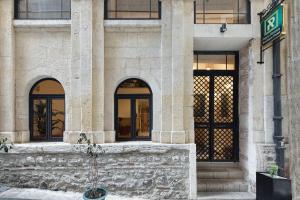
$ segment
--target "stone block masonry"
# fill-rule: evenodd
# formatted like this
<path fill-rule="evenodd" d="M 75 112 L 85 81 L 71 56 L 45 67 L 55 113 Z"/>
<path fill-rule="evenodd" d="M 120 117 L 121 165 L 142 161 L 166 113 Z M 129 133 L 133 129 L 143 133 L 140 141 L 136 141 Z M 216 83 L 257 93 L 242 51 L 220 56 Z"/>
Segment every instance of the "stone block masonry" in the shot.
<path fill-rule="evenodd" d="M 188 199 L 190 191 L 189 177 L 190 169 L 190 150 L 194 145 L 167 145 L 147 143 L 139 143 L 135 144 L 106 144 L 102 145 L 106 153 L 98 159 L 98 164 L 100 177 L 100 185 L 106 188 L 110 194 L 126 196 L 137 196 L 149 199 Z M 88 183 L 88 173 L 89 163 L 87 159 L 72 145 L 61 143 L 37 143 L 35 144 L 24 144 L 16 145 L 14 149 L 8 154 L 0 153 L 0 183 L 7 186 L 30 188 L 38 188 L 54 190 L 72 191 L 83 192 Z"/>

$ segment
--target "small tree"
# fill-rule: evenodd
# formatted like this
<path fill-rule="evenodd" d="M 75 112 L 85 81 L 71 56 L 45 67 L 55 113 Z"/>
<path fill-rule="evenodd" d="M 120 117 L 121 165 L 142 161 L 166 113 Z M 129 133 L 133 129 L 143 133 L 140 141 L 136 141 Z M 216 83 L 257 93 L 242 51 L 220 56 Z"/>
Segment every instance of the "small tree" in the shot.
<path fill-rule="evenodd" d="M 88 139 L 85 133 L 80 133 L 80 136 L 76 144 L 80 144 L 80 146 L 79 147 L 81 152 L 83 152 L 88 158 L 90 164 L 89 167 L 89 174 L 88 179 L 89 177 L 89 183 L 91 184 L 90 191 L 88 195 L 88 198 L 92 199 L 101 197 L 103 194 L 99 191 L 97 187 L 100 179 L 97 166 L 97 159 L 100 155 L 104 154 L 104 151 L 101 146 L 94 143 L 92 144 L 90 140 L 91 139 Z M 81 148 L 85 146 L 81 144 L 85 144 L 86 148 L 83 149 Z"/>
<path fill-rule="evenodd" d="M 7 143 L 8 139 L 6 138 L 2 138 L 4 139 L 0 139 L 0 151 L 2 151 L 2 150 L 7 153 L 8 153 L 9 149 L 12 149 L 13 148 L 13 144 L 12 142 L 9 146 Z"/>

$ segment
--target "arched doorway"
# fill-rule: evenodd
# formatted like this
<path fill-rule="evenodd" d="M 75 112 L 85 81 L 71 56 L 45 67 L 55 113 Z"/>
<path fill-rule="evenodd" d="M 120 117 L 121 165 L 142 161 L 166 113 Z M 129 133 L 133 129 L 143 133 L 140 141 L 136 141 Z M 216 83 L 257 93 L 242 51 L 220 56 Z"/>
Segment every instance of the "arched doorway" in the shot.
<path fill-rule="evenodd" d="M 29 99 L 30 103 L 29 110 L 30 118 L 29 122 L 30 132 L 30 139 L 33 141 L 61 141 L 63 138 L 63 133 L 65 129 L 65 95 L 64 90 L 61 84 L 57 80 L 53 79 L 42 79 L 35 84 L 32 88 L 30 92 L 30 97 Z"/>
<path fill-rule="evenodd" d="M 119 141 L 144 140 L 151 140 L 152 120 L 152 93 L 150 88 L 147 83 L 139 79 L 127 79 L 120 84 L 117 88 L 115 94 L 115 120 L 116 140 Z"/>

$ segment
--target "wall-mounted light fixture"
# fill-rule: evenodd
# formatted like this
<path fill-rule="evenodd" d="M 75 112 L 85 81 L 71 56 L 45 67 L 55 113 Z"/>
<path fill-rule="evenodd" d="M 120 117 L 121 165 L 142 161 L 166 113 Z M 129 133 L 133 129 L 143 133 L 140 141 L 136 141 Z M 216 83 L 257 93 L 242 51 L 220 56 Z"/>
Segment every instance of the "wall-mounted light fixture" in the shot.
<path fill-rule="evenodd" d="M 220 32 L 223 33 L 227 31 L 227 24 L 225 23 L 223 23 L 220 28 Z"/>

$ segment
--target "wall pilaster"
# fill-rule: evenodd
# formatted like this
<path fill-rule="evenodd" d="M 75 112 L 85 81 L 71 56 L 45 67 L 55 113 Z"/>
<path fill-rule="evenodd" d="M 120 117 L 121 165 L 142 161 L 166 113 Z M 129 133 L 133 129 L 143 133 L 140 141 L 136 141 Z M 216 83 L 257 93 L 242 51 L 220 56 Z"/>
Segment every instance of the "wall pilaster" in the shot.
<path fill-rule="evenodd" d="M 300 104 L 300 95 L 299 91 L 300 85 L 300 78 L 299 80 L 300 72 L 300 34 L 299 36 L 300 28 L 300 2 L 297 0 L 288 0 L 289 6 L 289 31 L 288 38 L 289 52 L 288 59 L 289 57 L 287 70 L 288 72 L 288 93 L 289 115 L 289 132 L 290 154 L 290 178 L 292 179 L 293 199 L 298 200 L 300 199 L 300 182 L 299 184 L 300 176 L 300 156 L 300 134 L 299 136 L 300 129 L 300 116 L 299 112 Z"/>
<path fill-rule="evenodd" d="M 190 132 L 193 132 L 193 124 L 189 123 L 185 118 L 192 118 L 192 98 L 193 78 L 192 74 L 193 36 L 193 23 L 192 12 L 193 5 L 192 1 L 174 0 L 163 0 L 162 3 L 162 26 L 161 30 L 162 70 L 161 78 L 162 90 L 162 121 L 161 132 L 154 135 L 154 141 L 165 143 L 185 143 L 189 141 L 189 136 L 185 136 Z"/>
<path fill-rule="evenodd" d="M 108 143 L 109 142 L 113 142 L 114 138 L 105 137 L 104 128 L 104 8 L 104 0 L 93 0 L 93 32 L 92 39 L 93 43 L 92 50 L 92 62 L 93 60 L 92 69 L 92 84 L 93 88 L 92 105 L 93 105 L 92 116 L 93 122 L 92 129 L 94 133 L 95 142 L 99 143 L 103 143 L 106 139 Z"/>
<path fill-rule="evenodd" d="M 1 0 L 0 3 L 0 66 L 0 137 L 5 137 L 14 142 L 18 139 L 16 134 L 15 123 L 15 79 L 14 46 L 14 31 L 13 27 L 14 9 L 14 4 L 12 0 Z"/>

